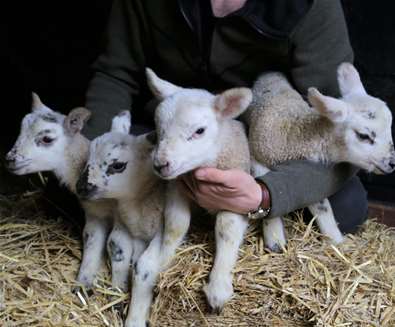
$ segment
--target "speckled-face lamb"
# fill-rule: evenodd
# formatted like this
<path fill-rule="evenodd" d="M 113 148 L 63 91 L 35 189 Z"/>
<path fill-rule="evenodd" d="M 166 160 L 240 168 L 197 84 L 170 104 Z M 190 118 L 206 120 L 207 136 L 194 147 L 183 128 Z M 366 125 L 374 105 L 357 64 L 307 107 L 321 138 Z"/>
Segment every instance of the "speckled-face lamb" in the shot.
<path fill-rule="evenodd" d="M 309 88 L 308 97 L 311 107 L 302 98 L 298 92 L 294 90 L 284 75 L 277 73 L 267 73 L 258 78 L 253 88 L 254 100 L 245 115 L 249 127 L 249 138 L 251 154 L 256 161 L 254 175 L 259 176 L 268 171 L 262 166 L 271 167 L 289 160 L 302 160 L 306 159 L 326 163 L 349 162 L 369 172 L 380 174 L 391 173 L 395 167 L 395 154 L 391 131 L 392 118 L 391 111 L 384 102 L 366 93 L 357 71 L 352 64 L 344 63 L 338 67 L 338 81 L 342 97 L 338 99 L 322 95 L 316 88 Z M 322 233 L 328 236 L 336 244 L 344 239 L 337 225 L 329 201 L 325 199 L 320 203 L 309 206 L 310 211 L 317 216 L 317 222 Z M 283 246 L 286 242 L 281 219 L 276 218 L 264 221 L 265 244 L 270 248 L 275 249 Z"/>
<path fill-rule="evenodd" d="M 108 250 L 119 274 L 127 279 L 130 261 L 134 262 L 134 269 L 131 302 L 129 312 L 125 323 L 126 327 L 145 327 L 149 316 L 149 311 L 152 300 L 152 289 L 159 273 L 174 253 L 175 248 L 171 251 L 166 251 L 166 243 L 162 245 L 162 232 L 165 214 L 173 211 L 173 203 L 165 207 L 166 196 L 172 192 L 167 186 L 166 182 L 157 177 L 152 170 L 152 154 L 153 146 L 146 135 L 134 136 L 129 134 L 130 126 L 130 114 L 127 110 L 113 118 L 111 131 L 93 140 L 90 147 L 90 154 L 85 170 L 80 179 L 77 186 L 78 192 L 88 199 L 113 199 L 117 201 L 119 216 L 114 228 L 108 239 Z M 172 215 L 177 223 L 182 222 L 185 215 L 181 210 L 179 218 L 176 214 Z"/>
<path fill-rule="evenodd" d="M 45 171 L 52 171 L 61 183 L 66 185 L 71 192 L 76 193 L 75 185 L 80 173 L 84 166 L 88 156 L 89 142 L 80 132 L 85 122 L 90 117 L 90 112 L 84 108 L 75 108 L 66 116 L 52 110 L 43 104 L 37 95 L 33 94 L 32 112 L 26 115 L 22 121 L 21 130 L 16 143 L 6 157 L 7 167 L 13 174 L 22 175 Z M 106 238 L 109 230 L 112 226 L 113 212 L 115 205 L 112 201 L 93 202 L 89 201 L 80 201 L 85 212 L 86 220 L 83 235 L 84 246 L 83 257 L 78 276 L 77 281 L 86 287 L 91 287 L 101 262 L 104 253 Z"/>
<path fill-rule="evenodd" d="M 216 96 L 204 90 L 181 88 L 161 79 L 148 68 L 147 75 L 148 83 L 153 93 L 161 102 L 156 110 L 155 118 L 158 143 L 154 153 L 154 168 L 157 174 L 162 178 L 170 180 L 202 166 L 224 169 L 238 168 L 250 172 L 250 158 L 247 138 L 242 123 L 233 119 L 242 113 L 248 106 L 252 98 L 251 90 L 244 88 L 237 88 L 228 90 Z M 209 282 L 204 289 L 211 308 L 216 311 L 220 311 L 233 294 L 232 277 L 232 270 L 236 263 L 239 247 L 243 239 L 244 232 L 247 226 L 247 219 L 242 215 L 226 211 L 216 213 L 215 235 L 216 239 L 216 254 L 214 264 L 209 278 Z"/>

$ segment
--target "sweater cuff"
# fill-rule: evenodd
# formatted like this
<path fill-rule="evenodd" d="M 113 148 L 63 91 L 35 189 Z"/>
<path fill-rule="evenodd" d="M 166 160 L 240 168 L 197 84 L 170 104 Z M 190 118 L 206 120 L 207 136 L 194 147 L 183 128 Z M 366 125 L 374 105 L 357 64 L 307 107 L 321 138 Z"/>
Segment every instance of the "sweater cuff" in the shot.
<path fill-rule="evenodd" d="M 269 215 L 265 218 L 271 218 L 280 216 L 286 209 L 290 207 L 288 202 L 288 198 L 283 195 L 287 193 L 284 187 L 285 183 L 278 182 L 278 176 L 274 176 L 269 173 L 265 175 L 257 178 L 257 180 L 265 185 L 269 192 L 270 196 L 270 200 L 271 206 Z"/>

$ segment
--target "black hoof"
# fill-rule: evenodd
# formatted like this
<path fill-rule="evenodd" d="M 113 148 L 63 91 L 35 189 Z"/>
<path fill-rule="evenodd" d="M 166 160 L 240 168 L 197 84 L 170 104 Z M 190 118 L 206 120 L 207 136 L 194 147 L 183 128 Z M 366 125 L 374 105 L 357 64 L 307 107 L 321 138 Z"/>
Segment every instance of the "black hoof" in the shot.
<path fill-rule="evenodd" d="M 89 297 L 93 296 L 94 292 L 92 288 L 90 287 L 85 287 L 85 288 L 81 286 L 76 286 L 72 288 L 71 292 L 76 295 L 77 295 L 77 293 L 85 294 L 88 298 Z"/>
<path fill-rule="evenodd" d="M 119 312 L 122 317 L 123 315 L 123 311 L 124 313 L 125 306 L 123 302 L 120 302 L 118 303 L 113 306 L 114 310 L 118 312 L 118 314 Z"/>
<path fill-rule="evenodd" d="M 211 307 L 209 304 L 209 309 L 211 314 L 220 315 L 221 315 L 223 308 L 221 307 Z"/>
<path fill-rule="evenodd" d="M 283 252 L 282 247 L 278 244 L 275 245 L 271 247 L 268 247 L 268 249 L 272 252 L 277 253 L 281 253 Z"/>

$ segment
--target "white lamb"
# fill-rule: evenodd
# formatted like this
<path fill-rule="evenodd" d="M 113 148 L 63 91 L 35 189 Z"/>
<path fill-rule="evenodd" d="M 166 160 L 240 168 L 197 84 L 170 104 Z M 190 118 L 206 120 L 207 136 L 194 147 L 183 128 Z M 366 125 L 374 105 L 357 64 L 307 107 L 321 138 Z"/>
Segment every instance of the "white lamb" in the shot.
<path fill-rule="evenodd" d="M 147 77 L 149 86 L 156 97 L 161 101 L 156 110 L 155 118 L 158 142 L 154 155 L 154 168 L 160 177 L 169 180 L 175 179 L 179 176 L 202 166 L 214 167 L 222 169 L 238 168 L 250 173 L 250 160 L 247 137 L 242 123 L 233 119 L 241 114 L 250 104 L 252 97 L 251 91 L 246 88 L 237 88 L 226 91 L 216 96 L 204 90 L 181 88 L 161 79 L 151 70 L 147 68 Z M 248 223 L 246 216 L 226 211 L 221 211 L 216 214 L 215 236 L 216 240 L 216 254 L 214 264 L 209 278 L 209 282 L 204 289 L 209 304 L 214 311 L 218 312 L 231 297 L 233 293 L 232 278 L 232 270 L 235 266 L 238 254 L 238 250 Z"/>
<path fill-rule="evenodd" d="M 15 144 L 6 157 L 8 169 L 15 174 L 22 175 L 38 172 L 47 171 L 53 172 L 61 184 L 65 185 L 70 191 L 76 194 L 76 183 L 87 159 L 89 147 L 89 141 L 80 132 L 84 124 L 90 117 L 90 112 L 84 108 L 75 108 L 66 116 L 52 110 L 43 104 L 37 95 L 33 94 L 32 112 L 26 115 L 22 122 L 20 134 Z M 108 233 L 112 227 L 115 204 L 113 201 L 80 201 L 85 212 L 86 222 L 83 233 L 83 240 L 84 244 L 82 261 L 78 274 L 77 281 L 87 288 L 92 287 L 95 276 L 100 267 L 101 261 L 104 254 L 105 246 Z M 114 282 L 114 287 L 121 287 L 118 282 L 115 275 Z"/>
<path fill-rule="evenodd" d="M 79 189 L 88 199 L 114 199 L 118 202 L 119 219 L 109 237 L 109 244 L 116 244 L 118 260 L 123 263 L 124 276 L 128 273 L 130 258 L 134 264 L 134 268 L 131 301 L 128 316 L 125 323 L 127 327 L 139 327 L 146 326 L 146 322 L 149 318 L 149 311 L 152 301 L 152 289 L 159 273 L 171 259 L 175 249 L 180 243 L 171 241 L 173 236 L 178 240 L 182 239 L 177 229 L 185 230 L 188 226 L 183 226 L 183 221 L 189 224 L 189 214 L 181 200 L 176 199 L 177 190 L 156 176 L 152 170 L 152 154 L 153 146 L 146 135 L 134 136 L 129 134 L 130 124 L 130 114 L 127 110 L 113 118 L 111 131 L 93 140 L 90 147 L 90 156 L 84 173 L 79 181 Z M 162 235 L 165 215 L 170 215 L 176 223 L 176 229 L 165 229 L 171 234 L 166 237 Z M 175 198 L 175 206 L 171 201 L 165 208 L 165 202 L 168 195 Z M 162 243 L 163 239 L 170 241 Z"/>
<path fill-rule="evenodd" d="M 256 160 L 253 164 L 254 175 L 258 176 L 266 173 L 271 166 L 290 160 L 309 160 L 326 163 L 348 162 L 365 170 L 379 174 L 392 172 L 395 167 L 395 154 L 391 132 L 392 117 L 391 112 L 384 102 L 367 94 L 362 84 L 357 70 L 350 63 L 342 63 L 338 69 L 338 81 L 342 97 L 338 99 L 322 95 L 316 88 L 308 89 L 308 98 L 312 108 L 291 85 L 282 73 L 267 73 L 258 78 L 253 88 L 254 100 L 245 115 L 249 130 L 249 137 L 251 156 Z M 344 240 L 335 220 L 329 201 L 326 199 L 307 208 L 317 217 L 317 223 L 322 233 L 327 236 L 336 244 Z M 264 236 L 266 246 L 276 251 L 282 248 L 286 242 L 281 217 L 264 220 Z"/>

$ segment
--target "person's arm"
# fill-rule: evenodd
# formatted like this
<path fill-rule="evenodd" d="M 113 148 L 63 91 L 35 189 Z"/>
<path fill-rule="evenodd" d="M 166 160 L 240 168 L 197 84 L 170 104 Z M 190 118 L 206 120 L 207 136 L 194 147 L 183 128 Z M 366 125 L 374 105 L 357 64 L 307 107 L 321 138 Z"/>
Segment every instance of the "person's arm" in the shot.
<path fill-rule="evenodd" d="M 132 105 L 132 97 L 139 93 L 139 85 L 145 64 L 144 50 L 142 32 L 141 28 L 138 23 L 137 12 L 133 1 L 123 0 L 115 0 L 112 8 L 106 33 L 106 40 L 105 51 L 100 56 L 93 66 L 95 72 L 94 76 L 89 85 L 86 96 L 86 107 L 93 112 L 92 116 L 82 133 L 89 138 L 95 137 L 109 130 L 112 117 L 122 110 L 130 110 Z"/>
<path fill-rule="evenodd" d="M 337 69 L 339 64 L 345 61 L 353 63 L 353 51 L 350 44 L 345 20 L 340 1 L 336 0 L 316 0 L 306 17 L 299 24 L 292 35 L 291 42 L 293 48 L 292 57 L 291 79 L 294 85 L 299 92 L 306 94 L 308 88 L 314 86 L 327 95 L 338 96 L 339 92 L 337 80 Z M 270 215 L 272 217 L 280 216 L 324 199 L 335 193 L 342 188 L 348 179 L 355 175 L 358 169 L 346 163 L 329 166 L 307 161 L 295 161 L 276 166 L 273 171 L 258 179 L 266 185 L 270 192 L 272 209 Z"/>
<path fill-rule="evenodd" d="M 347 181 L 357 173 L 358 169 L 347 163 L 342 163 L 330 166 L 326 166 L 322 164 L 308 161 L 293 161 L 276 166 L 272 171 L 261 177 L 256 179 L 261 182 L 268 188 L 270 196 L 271 209 L 269 217 L 275 217 L 282 216 L 293 211 L 318 202 L 332 195 L 342 188 Z"/>

